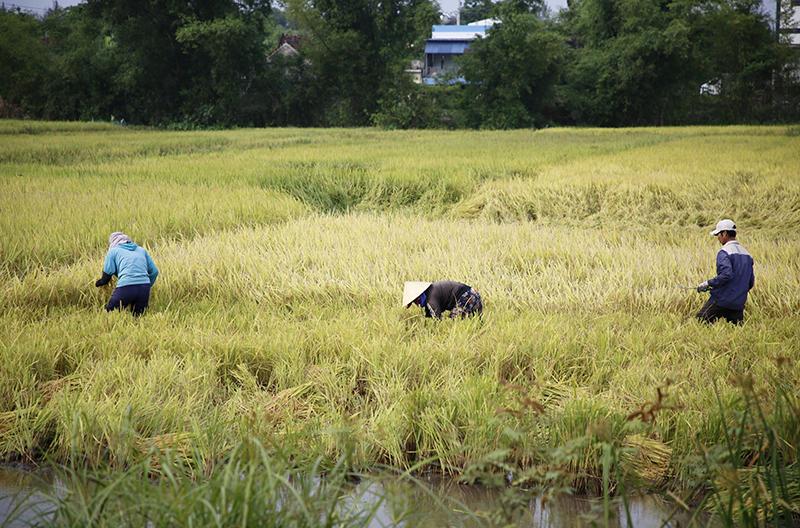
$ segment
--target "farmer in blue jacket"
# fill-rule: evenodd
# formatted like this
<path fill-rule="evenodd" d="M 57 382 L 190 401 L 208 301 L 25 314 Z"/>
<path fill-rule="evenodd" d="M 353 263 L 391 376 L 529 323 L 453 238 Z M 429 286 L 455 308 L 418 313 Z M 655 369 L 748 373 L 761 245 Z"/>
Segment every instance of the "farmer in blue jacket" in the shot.
<path fill-rule="evenodd" d="M 153 260 L 145 249 L 135 244 L 128 236 L 121 232 L 114 232 L 109 237 L 109 250 L 105 259 L 102 276 L 95 284 L 98 288 L 108 284 L 114 274 L 117 278 L 116 286 L 106 307 L 106 311 L 127 308 L 131 309 L 134 316 L 140 316 L 148 306 L 151 287 L 155 282 L 159 272 Z"/>
<path fill-rule="evenodd" d="M 741 324 L 743 320 L 744 307 L 749 291 L 754 286 L 753 258 L 747 251 L 736 239 L 736 226 L 732 220 L 726 219 L 720 221 L 711 233 L 723 246 L 716 256 L 717 275 L 713 278 L 703 282 L 697 288 L 698 292 L 710 291 L 710 298 L 697 314 L 697 318 L 704 322 L 712 323 L 722 317 L 727 321 L 736 324 Z"/>

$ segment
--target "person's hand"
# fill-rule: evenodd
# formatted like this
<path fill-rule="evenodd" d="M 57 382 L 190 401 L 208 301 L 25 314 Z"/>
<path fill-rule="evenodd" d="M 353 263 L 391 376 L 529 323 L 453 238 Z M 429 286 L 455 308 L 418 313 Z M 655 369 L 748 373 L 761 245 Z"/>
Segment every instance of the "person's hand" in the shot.
<path fill-rule="evenodd" d="M 105 285 L 102 278 L 100 279 L 99 279 L 95 282 L 95 286 L 97 287 L 101 287 Z"/>
<path fill-rule="evenodd" d="M 704 292 L 709 291 L 711 288 L 707 281 L 703 282 L 697 286 L 696 290 L 701 293 Z"/>

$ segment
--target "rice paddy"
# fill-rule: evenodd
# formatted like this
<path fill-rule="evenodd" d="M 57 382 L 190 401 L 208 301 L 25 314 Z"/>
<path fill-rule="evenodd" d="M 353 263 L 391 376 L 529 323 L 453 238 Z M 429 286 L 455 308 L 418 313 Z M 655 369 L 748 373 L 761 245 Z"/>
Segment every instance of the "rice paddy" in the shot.
<path fill-rule="evenodd" d="M 346 454 L 352 467 L 426 468 L 461 475 L 501 452 L 503 467 L 559 469 L 574 490 L 603 492 L 604 442 L 619 448 L 619 466 L 643 488 L 691 488 L 703 450 L 723 443 L 742 401 L 742 380 L 753 380 L 783 466 L 797 467 L 800 332 L 800 138 L 791 127 L 736 127 L 478 132 L 271 129 L 176 133 L 89 124 L 0 122 L 0 459 L 127 467 L 163 450 L 188 453 L 210 466 L 248 438 L 279 447 L 296 461 L 337 460 Z M 720 218 L 736 220 L 742 243 L 754 255 L 756 280 L 742 326 L 698 324 L 693 318 L 706 296 L 678 288 L 712 278 L 718 243 L 707 233 Z M 141 319 L 102 310 L 111 289 L 95 288 L 110 231 L 122 230 L 148 249 L 161 270 L 148 313 Z M 471 285 L 484 297 L 484 319 L 435 322 L 399 305 L 404 280 L 456 279 Z M 666 395 L 647 421 L 630 416 L 655 404 L 659 387 Z"/>

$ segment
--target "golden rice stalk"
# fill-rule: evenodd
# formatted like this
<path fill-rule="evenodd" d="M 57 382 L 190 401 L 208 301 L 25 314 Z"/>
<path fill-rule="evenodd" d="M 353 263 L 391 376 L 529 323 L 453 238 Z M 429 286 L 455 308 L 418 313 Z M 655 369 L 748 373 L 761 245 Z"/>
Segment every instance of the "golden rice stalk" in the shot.
<path fill-rule="evenodd" d="M 302 410 L 309 415 L 312 409 L 310 405 L 298 400 L 310 391 L 313 385 L 312 381 L 303 384 L 282 390 L 275 395 L 267 405 L 266 411 L 272 413 L 278 408 L 288 404 L 292 408 L 298 410 Z"/>
<path fill-rule="evenodd" d="M 79 387 L 80 383 L 77 376 L 73 375 L 69 375 L 64 377 L 40 383 L 39 390 L 41 391 L 44 402 L 49 402 L 59 391 L 66 390 L 76 389 Z"/>
<path fill-rule="evenodd" d="M 256 410 L 242 402 L 238 405 L 243 413 L 250 413 L 256 411 L 272 417 L 279 417 L 288 414 L 308 419 L 314 410 L 311 404 L 304 402 L 300 399 L 312 388 L 313 384 L 312 381 L 285 389 L 277 393 L 273 396 L 269 396 L 265 393 L 261 399 L 262 403 Z"/>
<path fill-rule="evenodd" d="M 16 411 L 8 411 L 6 412 L 0 413 L 0 434 L 4 434 L 11 430 L 15 423 L 17 418 L 17 414 Z"/>
<path fill-rule="evenodd" d="M 643 480 L 653 485 L 659 484 L 669 476 L 672 449 L 661 441 L 636 434 L 627 436 L 623 443 L 623 451 L 620 457 L 624 467 Z"/>
<path fill-rule="evenodd" d="M 144 455 L 149 455 L 151 471 L 153 475 L 160 474 L 162 458 L 165 453 L 170 453 L 178 459 L 188 463 L 191 463 L 191 435 L 188 433 L 168 433 L 164 434 L 143 438 L 138 438 L 135 444 L 137 450 Z"/>
<path fill-rule="evenodd" d="M 160 452 L 170 451 L 184 457 L 189 454 L 191 447 L 191 433 L 170 433 L 137 439 L 136 444 L 137 450 L 144 454 L 155 451 Z"/>
<path fill-rule="evenodd" d="M 558 405 L 561 401 L 566 401 L 574 396 L 574 389 L 565 384 L 557 383 L 548 383 L 543 386 L 541 393 L 541 400 L 544 405 Z"/>
<path fill-rule="evenodd" d="M 0 414 L 0 433 L 5 433 L 13 429 L 18 423 L 22 424 L 28 421 L 35 421 L 40 414 L 38 406 L 33 406 L 18 409 L 1 413 Z"/>

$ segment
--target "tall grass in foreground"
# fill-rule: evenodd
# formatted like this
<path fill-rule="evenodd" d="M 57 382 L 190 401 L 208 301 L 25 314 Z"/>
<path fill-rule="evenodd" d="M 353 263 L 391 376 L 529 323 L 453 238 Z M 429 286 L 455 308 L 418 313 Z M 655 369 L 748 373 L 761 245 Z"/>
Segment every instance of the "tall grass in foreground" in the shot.
<path fill-rule="evenodd" d="M 736 381 L 739 389 L 736 397 L 730 402 L 717 401 L 723 435 L 722 442 L 711 445 L 698 440 L 695 453 L 685 458 L 682 463 L 690 465 L 692 475 L 687 482 L 688 491 L 671 490 L 668 494 L 674 502 L 673 514 L 663 520 L 666 526 L 678 512 L 691 513 L 690 525 L 780 527 L 796 526 L 800 521 L 800 465 L 795 448 L 800 441 L 800 400 L 796 391 L 780 377 L 774 378 L 775 392 L 768 392 L 756 384 L 751 376 L 740 376 Z M 575 493 L 575 483 L 585 482 L 586 467 L 575 463 L 588 450 L 598 451 L 594 494 L 601 497 L 594 510 L 593 521 L 602 526 L 609 526 L 619 503 L 626 514 L 628 526 L 632 525 L 629 507 L 630 495 L 669 477 L 669 451 L 643 435 L 628 436 L 620 443 L 605 421 L 591 423 L 584 435 L 550 450 L 547 463 L 520 470 L 513 462 L 513 441 L 511 447 L 493 452 L 481 461 L 469 467 L 461 478 L 504 489 L 500 517 L 511 523 L 521 508 L 526 508 L 531 493 L 552 497 L 562 493 Z M 635 422 L 646 422 L 652 429 L 660 414 L 670 408 L 664 398 L 666 393 L 660 388 L 654 401 L 648 402 L 629 416 L 625 428 L 640 432 Z M 520 412 L 538 414 L 544 409 L 539 402 L 523 399 Z"/>
<path fill-rule="evenodd" d="M 282 453 L 280 446 L 265 447 L 255 439 L 239 443 L 213 464 L 207 466 L 204 457 L 195 458 L 192 453 L 173 449 L 153 450 L 140 461 L 121 470 L 111 471 L 107 468 L 89 469 L 81 465 L 59 468 L 60 484 L 51 494 L 45 496 L 37 516 L 23 510 L 14 510 L 2 525 L 15 522 L 33 526 L 77 527 L 192 526 L 334 527 L 351 528 L 374 526 L 432 526 L 404 495 L 395 498 L 390 490 L 399 485 L 412 486 L 418 495 L 424 496 L 428 505 L 425 513 L 447 516 L 449 526 L 484 525 L 480 518 L 455 499 L 435 496 L 424 484 L 408 474 L 372 473 L 368 477 L 373 484 L 384 480 L 388 486 L 357 486 L 364 476 L 352 471 L 347 454 L 329 464 L 319 459 L 312 464 L 299 466 Z"/>
<path fill-rule="evenodd" d="M 210 462 L 203 454 L 168 443 L 152 447 L 140 461 L 116 471 L 72 465 L 61 470 L 64 482 L 38 517 L 27 516 L 28 525 L 71 526 L 296 526 L 301 527 L 432 526 L 413 505 L 393 497 L 390 486 L 377 493 L 353 486 L 362 476 L 352 471 L 352 461 L 347 453 L 329 464 L 320 459 L 300 466 L 285 456 L 280 446 L 263 447 L 256 439 L 237 444 L 218 460 Z M 727 405 L 719 401 L 720 413 L 732 418 L 725 428 L 723 443 L 712 445 L 698 444 L 691 490 L 669 492 L 674 511 L 660 519 L 664 526 L 678 525 L 726 527 L 788 527 L 800 522 L 800 476 L 797 459 L 791 448 L 800 438 L 796 428 L 792 437 L 778 436 L 780 422 L 799 423 L 800 413 L 797 396 L 779 385 L 773 401 L 768 401 L 750 378 L 741 378 L 737 398 Z M 467 468 L 460 480 L 497 489 L 500 493 L 493 505 L 478 512 L 448 498 L 434 499 L 449 526 L 516 526 L 529 519 L 537 501 L 545 504 L 565 494 L 580 492 L 573 484 L 585 481 L 586 469 L 574 464 L 584 450 L 598 450 L 597 496 L 589 512 L 566 521 L 577 526 L 635 526 L 630 500 L 645 483 L 666 477 L 667 462 L 653 463 L 665 455 L 643 436 L 630 437 L 621 444 L 603 422 L 591 424 L 583 436 L 549 450 L 547 463 L 520 469 L 511 453 L 521 438 L 513 431 L 508 431 L 509 447 L 493 452 Z M 669 406 L 661 388 L 656 399 L 629 416 L 628 427 L 642 421 L 652 425 Z M 520 399 L 518 413 L 538 415 L 543 409 L 538 401 Z M 374 473 L 368 477 L 406 481 L 426 494 L 426 486 L 408 474 L 380 477 Z M 5 522 L 15 522 L 14 512 Z"/>
<path fill-rule="evenodd" d="M 64 490 L 50 499 L 52 509 L 30 524 L 62 527 L 193 526 L 234 526 L 299 527 L 338 526 L 351 528 L 368 526 L 382 502 L 376 498 L 358 509 L 348 508 L 345 499 L 353 493 L 352 476 L 343 458 L 331 467 L 313 466 L 299 471 L 286 460 L 256 443 L 242 443 L 229 453 L 223 464 L 207 469 L 200 467 L 190 454 L 168 451 L 118 471 L 90 471 L 84 468 L 67 468 L 63 470 Z"/>

